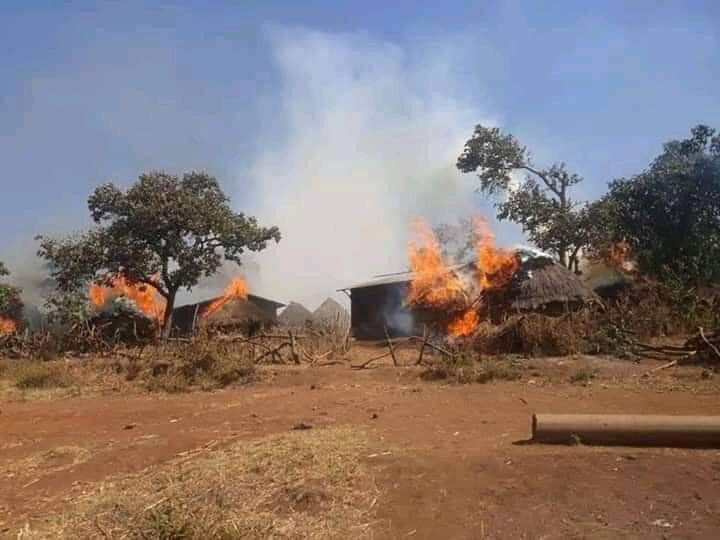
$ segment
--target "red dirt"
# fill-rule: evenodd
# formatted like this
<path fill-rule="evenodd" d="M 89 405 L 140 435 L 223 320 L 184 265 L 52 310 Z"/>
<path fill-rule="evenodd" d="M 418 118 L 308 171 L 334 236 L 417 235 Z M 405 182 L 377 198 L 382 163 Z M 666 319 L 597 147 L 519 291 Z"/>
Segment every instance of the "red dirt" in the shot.
<path fill-rule="evenodd" d="M 589 387 L 561 382 L 578 364 L 535 361 L 521 381 L 461 386 L 419 381 L 415 370 L 388 368 L 351 371 L 345 366 L 279 370 L 276 377 L 255 385 L 213 393 L 193 393 L 174 396 L 134 395 L 0 403 L 0 535 L 12 535 L 11 526 L 42 515 L 77 483 L 92 482 L 163 463 L 182 452 L 229 438 L 249 438 L 290 429 L 300 421 L 315 426 L 351 424 L 366 427 L 372 435 L 375 456 L 365 458 L 381 492 L 375 538 L 716 538 L 720 529 L 720 450 L 699 450 L 540 446 L 515 444 L 528 438 L 531 412 L 619 412 L 671 414 L 720 414 L 718 395 L 702 384 L 699 370 L 663 371 L 646 380 L 637 376 L 648 368 L 621 362 L 597 361 L 603 372 Z M 678 375 L 691 381 L 678 388 Z"/>

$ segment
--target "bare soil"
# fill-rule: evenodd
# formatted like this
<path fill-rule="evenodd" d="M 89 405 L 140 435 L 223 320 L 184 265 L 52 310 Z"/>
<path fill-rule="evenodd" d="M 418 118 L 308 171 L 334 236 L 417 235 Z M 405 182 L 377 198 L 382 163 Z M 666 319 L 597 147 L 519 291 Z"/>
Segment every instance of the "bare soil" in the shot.
<path fill-rule="evenodd" d="M 720 450 L 524 445 L 530 434 L 531 412 L 720 414 L 720 375 L 698 368 L 675 368 L 642 376 L 658 362 L 636 364 L 618 360 L 577 358 L 526 360 L 522 380 L 463 385 L 420 381 L 418 368 L 394 368 L 383 361 L 375 369 L 351 370 L 348 365 L 267 368 L 263 381 L 234 389 L 173 395 L 117 392 L 98 396 L 0 402 L 0 537 L 15 538 L 25 522 L 38 523 L 95 483 L 157 467 L 191 451 L 290 431 L 295 427 L 360 427 L 369 434 L 370 448 L 361 462 L 371 471 L 378 494 L 371 529 L 373 538 L 529 538 L 717 538 L 720 533 Z"/>

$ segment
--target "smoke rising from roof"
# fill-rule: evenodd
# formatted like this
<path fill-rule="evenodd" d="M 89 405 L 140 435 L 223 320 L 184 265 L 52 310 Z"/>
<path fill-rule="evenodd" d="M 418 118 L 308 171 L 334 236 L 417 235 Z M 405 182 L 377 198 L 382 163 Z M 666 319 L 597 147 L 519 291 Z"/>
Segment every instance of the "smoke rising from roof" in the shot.
<path fill-rule="evenodd" d="M 283 300 L 298 300 L 313 309 L 332 291 L 377 274 L 402 270 L 407 267 L 407 242 L 414 220 L 420 216 L 432 222 L 470 215 L 483 200 L 473 192 L 478 180 L 471 175 L 461 176 L 454 163 L 475 123 L 493 123 L 483 111 L 470 106 L 457 96 L 454 56 L 433 42 L 409 51 L 363 34 L 330 34 L 297 29 L 275 29 L 270 37 L 274 61 L 280 75 L 280 96 L 273 122 L 264 135 L 265 144 L 251 171 L 257 187 L 257 214 L 261 221 L 278 225 L 283 235 L 282 242 L 256 257 L 262 268 L 263 292 Z"/>

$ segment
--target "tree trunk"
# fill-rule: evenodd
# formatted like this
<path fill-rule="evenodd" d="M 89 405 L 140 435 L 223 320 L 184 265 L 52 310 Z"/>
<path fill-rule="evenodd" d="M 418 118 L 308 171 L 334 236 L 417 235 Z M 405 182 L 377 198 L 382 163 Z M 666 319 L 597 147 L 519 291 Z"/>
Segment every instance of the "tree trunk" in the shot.
<path fill-rule="evenodd" d="M 162 337 L 166 338 L 170 336 L 172 329 L 172 315 L 174 308 L 175 301 L 177 290 L 170 290 L 166 299 L 166 303 L 165 310 L 163 318 L 162 333 Z"/>
<path fill-rule="evenodd" d="M 567 250 L 564 246 L 559 248 L 558 253 L 560 264 L 565 267 L 568 268 L 568 263 Z"/>

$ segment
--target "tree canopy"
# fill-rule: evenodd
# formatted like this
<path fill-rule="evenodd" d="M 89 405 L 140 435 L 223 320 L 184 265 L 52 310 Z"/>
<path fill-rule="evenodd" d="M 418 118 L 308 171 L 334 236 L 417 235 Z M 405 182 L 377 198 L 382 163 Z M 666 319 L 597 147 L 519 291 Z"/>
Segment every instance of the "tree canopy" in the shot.
<path fill-rule="evenodd" d="M 503 133 L 500 129 L 477 125 L 472 136 L 466 143 L 457 161 L 457 168 L 463 173 L 476 172 L 480 181 L 480 191 L 491 196 L 503 196 L 496 204 L 499 219 L 512 221 L 520 224 L 530 241 L 543 250 L 554 254 L 564 266 L 577 270 L 580 250 L 588 243 L 588 216 L 585 206 L 573 201 L 569 193 L 570 188 L 583 179 L 576 174 L 568 172 L 564 163 L 556 163 L 546 168 L 538 168 L 532 162 L 530 152 L 510 134 Z"/>
<path fill-rule="evenodd" d="M 11 285 L 0 281 L 0 317 L 8 318 L 16 322 L 20 321 L 22 317 L 23 303 L 20 296 L 21 290 Z M 10 273 L 2 261 L 0 261 L 0 278 L 7 277 Z"/>
<path fill-rule="evenodd" d="M 630 245 L 641 271 L 659 278 L 681 279 L 690 285 L 700 286 L 720 283 L 720 136 L 708 126 L 699 125 L 692 129 L 689 138 L 666 143 L 661 154 L 643 172 L 628 178 L 620 178 L 611 182 L 606 196 L 593 205 L 592 214 L 598 227 L 594 234 L 593 249 L 600 252 L 609 244 L 622 240 Z"/>
<path fill-rule="evenodd" d="M 163 172 L 150 172 L 139 177 L 138 181 L 125 190 L 109 183 L 98 186 L 88 199 L 88 207 L 95 227 L 84 233 L 60 239 L 40 236 L 39 255 L 50 262 L 52 275 L 61 290 L 70 291 L 86 286 L 90 281 L 105 285 L 114 277 L 120 276 L 132 283 L 153 287 L 166 301 L 164 320 L 165 331 L 170 332 L 170 319 L 177 292 L 183 288 L 189 290 L 203 277 L 209 277 L 217 271 L 225 259 L 241 265 L 241 256 L 246 250 L 261 251 L 271 239 L 279 242 L 281 236 L 277 227 L 261 227 L 255 218 L 234 211 L 216 179 L 203 172 L 191 172 L 179 177 Z"/>

